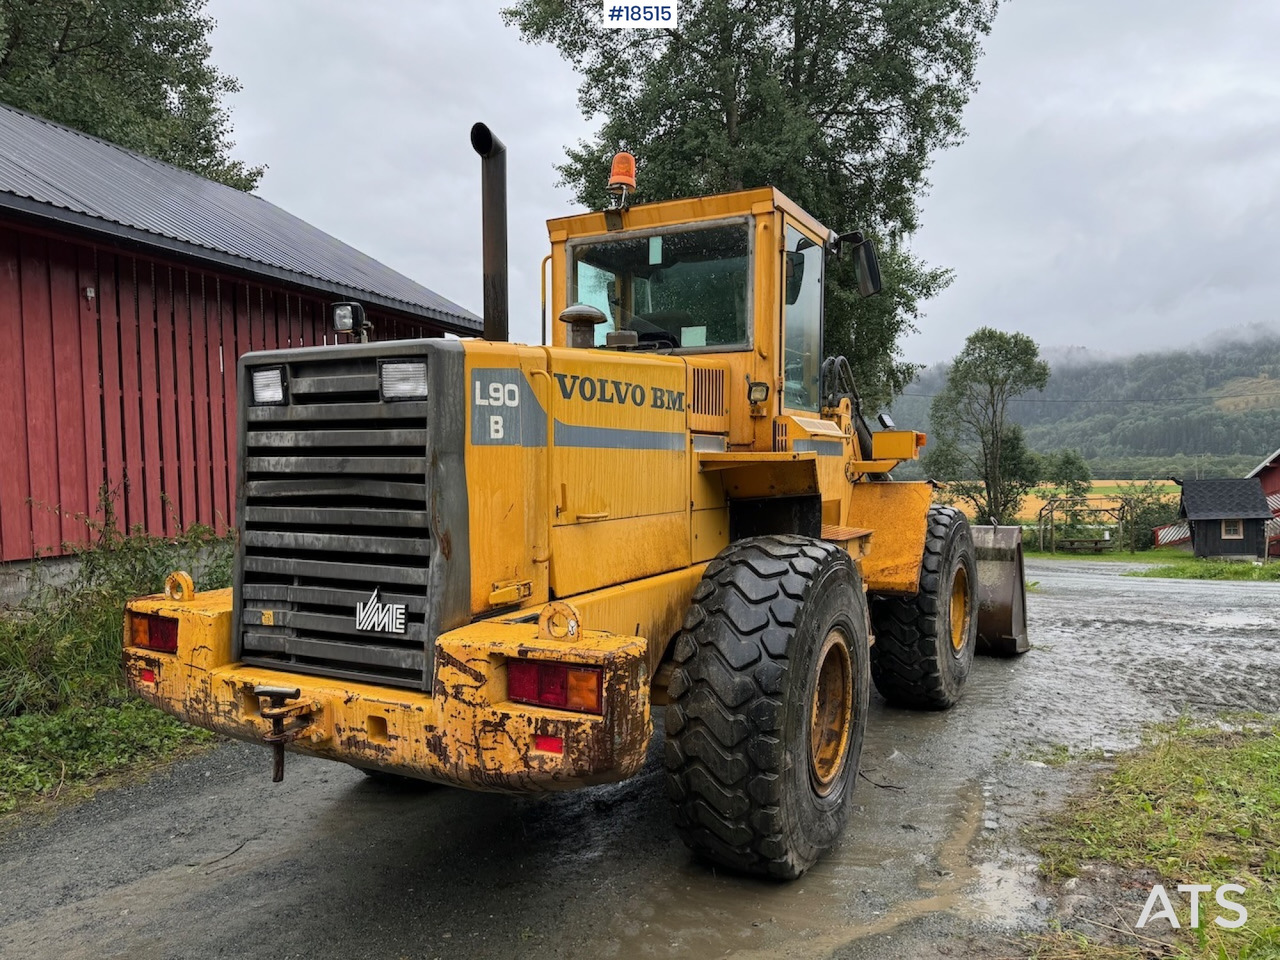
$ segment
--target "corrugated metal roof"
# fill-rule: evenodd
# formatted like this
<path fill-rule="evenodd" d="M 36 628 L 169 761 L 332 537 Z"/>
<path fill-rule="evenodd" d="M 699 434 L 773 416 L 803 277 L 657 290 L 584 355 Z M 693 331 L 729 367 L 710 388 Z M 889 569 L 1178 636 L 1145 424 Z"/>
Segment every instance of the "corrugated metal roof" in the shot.
<path fill-rule="evenodd" d="M 456 333 L 480 331 L 483 322 L 474 314 L 265 200 L 0 103 L 0 206 L 279 279 L 406 314 L 437 321 Z"/>
<path fill-rule="evenodd" d="M 1156 546 L 1169 546 L 1184 543 L 1190 539 L 1190 531 L 1188 522 L 1184 520 L 1175 523 L 1163 525 L 1153 529 L 1154 538 Z"/>
<path fill-rule="evenodd" d="M 1255 478 L 1234 479 L 1184 480 L 1182 488 L 1181 515 L 1191 520 L 1214 519 L 1271 519 L 1272 513 L 1263 494 L 1260 478 Z"/>
<path fill-rule="evenodd" d="M 1259 476 L 1267 467 L 1280 460 L 1280 449 L 1278 449 L 1251 471 L 1247 476 L 1249 478 Z"/>

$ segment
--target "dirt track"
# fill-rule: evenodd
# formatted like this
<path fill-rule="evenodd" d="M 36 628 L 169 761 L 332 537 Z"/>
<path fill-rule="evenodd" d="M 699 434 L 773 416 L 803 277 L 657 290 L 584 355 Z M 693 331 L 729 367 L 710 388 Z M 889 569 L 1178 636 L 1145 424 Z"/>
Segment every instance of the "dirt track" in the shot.
<path fill-rule="evenodd" d="M 1177 715 L 1247 708 L 1280 713 L 1280 584 L 1209 583 L 1122 578 L 1118 566 L 1067 561 L 1029 564 L 1031 627 L 1036 648 L 1019 662 L 979 661 L 961 706 L 943 715 L 890 711 L 875 695 L 853 822 L 839 848 L 804 878 L 788 886 L 729 876 L 691 860 L 668 826 L 655 749 L 642 776 L 626 784 L 540 799 L 510 798 L 434 788 L 406 792 L 376 785 L 351 768 L 290 757 L 284 784 L 270 784 L 268 755 L 259 748 L 233 744 L 0 837 L 0 956 L 7 958 L 402 957 L 921 957 L 988 953 L 989 939 L 1042 923 L 1058 906 L 1036 884 L 1030 859 L 1017 843 L 1017 827 L 1068 788 L 1073 773 L 1027 760 L 1035 751 L 1060 742 L 1075 750 L 1120 748 L 1133 743 L 1141 723 Z"/>

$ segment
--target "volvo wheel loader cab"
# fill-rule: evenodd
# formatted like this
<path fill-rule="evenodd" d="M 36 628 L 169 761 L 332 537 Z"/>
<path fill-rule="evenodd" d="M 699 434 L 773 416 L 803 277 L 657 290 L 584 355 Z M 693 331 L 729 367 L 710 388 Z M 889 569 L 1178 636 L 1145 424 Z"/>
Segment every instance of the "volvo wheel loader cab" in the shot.
<path fill-rule="evenodd" d="M 892 468 L 918 456 L 924 435 L 866 424 L 846 360 L 822 356 L 823 282 L 828 257 L 856 255 L 864 293 L 879 287 L 873 247 L 859 235 L 837 236 L 773 188 L 633 206 L 634 160 L 616 165 L 613 208 L 550 221 L 552 344 L 506 344 L 505 242 L 486 236 L 486 330 L 493 339 L 362 342 L 245 355 L 240 361 L 238 546 L 234 590 L 199 593 L 176 574 L 166 595 L 132 601 L 126 614 L 125 667 L 134 691 L 194 724 L 273 747 L 275 780 L 283 776 L 285 750 L 336 759 L 367 770 L 483 790 L 534 792 L 626 779 L 640 769 L 651 736 L 651 707 L 666 704 L 665 782 L 677 828 L 691 848 L 727 866 L 782 877 L 798 877 L 835 839 L 848 819 L 872 681 L 892 703 L 930 709 L 954 704 L 971 664 L 980 625 L 997 652 L 1017 652 L 1023 581 L 1003 576 L 1021 561 L 1016 533 L 992 533 L 986 560 L 960 513 L 933 504 L 930 484 L 892 481 Z M 501 143 L 482 128 L 472 141 L 485 160 L 486 225 L 502 224 Z M 337 316 L 355 339 L 369 337 L 356 304 Z"/>

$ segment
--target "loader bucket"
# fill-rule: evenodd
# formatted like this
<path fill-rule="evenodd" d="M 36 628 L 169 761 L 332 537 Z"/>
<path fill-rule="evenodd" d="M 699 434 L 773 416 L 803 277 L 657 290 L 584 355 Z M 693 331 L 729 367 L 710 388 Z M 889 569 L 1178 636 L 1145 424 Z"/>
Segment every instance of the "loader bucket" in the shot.
<path fill-rule="evenodd" d="M 976 525 L 972 529 L 977 567 L 978 632 L 977 653 L 1010 658 L 1025 653 L 1030 647 L 1027 635 L 1025 598 L 1025 579 L 1020 526 Z"/>

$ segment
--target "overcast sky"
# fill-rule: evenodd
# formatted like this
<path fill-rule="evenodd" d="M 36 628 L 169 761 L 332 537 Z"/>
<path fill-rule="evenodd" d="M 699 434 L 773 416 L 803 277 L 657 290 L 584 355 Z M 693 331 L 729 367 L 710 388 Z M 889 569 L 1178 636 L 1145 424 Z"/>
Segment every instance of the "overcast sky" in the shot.
<path fill-rule="evenodd" d="M 1082 345 L 1113 353 L 1197 344 L 1221 330 L 1280 332 L 1280 71 L 1275 70 L 1280 4 L 1233 0 L 1011 0 L 998 15 L 977 72 L 981 83 L 966 112 L 966 143 L 937 156 L 914 249 L 928 261 L 957 271 L 954 285 L 927 306 L 920 333 L 905 343 L 907 359 L 929 363 L 952 356 L 972 329 L 985 324 L 1028 333 L 1046 348 Z M 577 79 L 552 48 L 525 45 L 487 0 L 210 0 L 207 11 L 218 20 L 212 59 L 245 86 L 231 101 L 238 158 L 270 165 L 259 194 L 473 311 L 481 312 L 479 164 L 467 141 L 471 123 L 484 119 L 504 141 L 509 153 L 512 338 L 538 341 L 538 267 L 548 245 L 544 221 L 574 209 L 554 169 L 566 145 L 592 133 L 576 106 Z"/>

